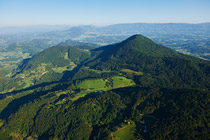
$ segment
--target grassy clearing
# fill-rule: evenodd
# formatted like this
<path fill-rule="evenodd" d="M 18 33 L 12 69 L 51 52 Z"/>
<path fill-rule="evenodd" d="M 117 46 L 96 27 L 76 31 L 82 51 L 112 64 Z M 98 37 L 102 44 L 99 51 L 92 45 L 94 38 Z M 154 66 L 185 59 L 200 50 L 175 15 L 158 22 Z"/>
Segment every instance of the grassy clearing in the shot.
<path fill-rule="evenodd" d="M 54 104 L 56 105 L 60 105 L 64 103 L 64 101 L 60 100 Z"/>
<path fill-rule="evenodd" d="M 128 140 L 133 139 L 134 135 L 133 137 L 133 130 L 131 129 L 135 128 L 135 124 L 130 124 L 132 125 L 127 125 L 121 128 L 120 128 L 116 131 L 112 133 L 113 137 L 114 140 Z"/>
<path fill-rule="evenodd" d="M 72 101 L 76 101 L 77 99 L 81 98 L 90 93 L 92 93 L 92 91 L 83 91 L 85 92 L 81 92 L 77 94 L 76 95 L 76 96 L 71 98 Z"/>
<path fill-rule="evenodd" d="M 52 68 L 53 71 L 58 73 L 62 73 L 67 70 L 73 70 L 77 65 L 72 62 L 70 62 L 70 65 L 63 67 L 56 67 Z"/>
<path fill-rule="evenodd" d="M 113 82 L 113 87 L 116 88 L 128 86 L 131 85 L 129 86 L 133 85 L 134 85 L 134 84 L 133 80 L 125 78 L 126 77 L 118 76 L 114 76 L 113 78 L 112 76 Z"/>
<path fill-rule="evenodd" d="M 66 65 L 65 67 L 58 67 L 52 68 L 53 71 L 57 73 L 64 73 L 62 72 L 68 69 Z"/>
<path fill-rule="evenodd" d="M 94 89 L 92 90 L 97 89 L 104 88 L 106 84 L 106 81 L 104 81 L 101 79 L 95 79 L 93 80 L 86 80 L 84 81 L 80 84 L 79 85 L 80 88 L 83 89 Z"/>
<path fill-rule="evenodd" d="M 57 95 L 58 97 L 67 93 L 65 91 L 61 91 L 61 92 L 56 93 L 56 97 Z"/>
<path fill-rule="evenodd" d="M 27 84 L 23 87 L 25 88 L 30 87 L 32 83 L 33 82 L 29 79 L 31 78 L 25 78 L 24 82 Z"/>
<path fill-rule="evenodd" d="M 88 67 L 86 67 L 86 69 L 99 73 L 108 72 L 112 72 L 109 70 L 99 70 L 91 69 Z"/>
<path fill-rule="evenodd" d="M 69 58 L 68 57 L 68 53 L 69 52 L 65 53 L 64 58 L 64 60 L 68 60 Z"/>
<path fill-rule="evenodd" d="M 138 75 L 144 75 L 142 74 L 144 73 L 135 71 L 128 69 L 122 69 L 121 72 L 130 73 Z"/>
<path fill-rule="evenodd" d="M 3 120 L 0 119 L 0 127 L 3 126 L 4 123 Z"/>
<path fill-rule="evenodd" d="M 134 73 L 138 73 L 137 72 L 129 69 L 123 69 L 120 71 L 125 72 Z"/>
<path fill-rule="evenodd" d="M 116 88 L 124 87 L 129 86 L 135 85 L 134 81 L 130 79 L 128 79 L 122 76 L 115 76 L 111 78 L 113 81 L 113 87 L 107 87 L 106 84 L 108 81 L 109 80 L 95 79 L 91 79 L 82 81 L 77 87 L 78 89 L 79 87 L 82 91 L 81 92 L 76 94 L 71 100 L 74 101 L 82 97 L 83 97 L 88 94 L 96 91 L 106 91 Z"/>

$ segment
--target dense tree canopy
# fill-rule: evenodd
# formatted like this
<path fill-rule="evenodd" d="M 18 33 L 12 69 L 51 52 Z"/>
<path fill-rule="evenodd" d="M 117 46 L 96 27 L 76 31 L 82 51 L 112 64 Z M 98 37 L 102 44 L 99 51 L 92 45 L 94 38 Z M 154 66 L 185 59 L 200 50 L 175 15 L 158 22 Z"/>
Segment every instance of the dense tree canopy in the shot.
<path fill-rule="evenodd" d="M 34 79 L 33 85 L 17 90 L 12 91 L 4 94 L 0 94 L 0 138 L 5 140 L 12 139 L 87 139 L 101 140 L 122 139 L 192 139 L 208 139 L 210 136 L 210 106 L 209 102 L 210 98 L 210 62 L 181 54 L 163 46 L 156 44 L 149 39 L 140 35 L 135 35 L 122 42 L 88 51 L 79 49 L 74 47 L 64 47 L 58 46 L 50 48 L 36 55 L 26 62 L 19 66 L 18 71 L 15 76 L 18 84 L 18 75 L 25 76 L 29 75 L 29 81 L 34 75 L 38 76 L 39 69 L 45 69 L 40 72 L 42 76 Z M 1 86 L 6 89 L 13 84 L 2 84 Z M 1 70 L 0 75 L 8 75 L 6 71 Z"/>

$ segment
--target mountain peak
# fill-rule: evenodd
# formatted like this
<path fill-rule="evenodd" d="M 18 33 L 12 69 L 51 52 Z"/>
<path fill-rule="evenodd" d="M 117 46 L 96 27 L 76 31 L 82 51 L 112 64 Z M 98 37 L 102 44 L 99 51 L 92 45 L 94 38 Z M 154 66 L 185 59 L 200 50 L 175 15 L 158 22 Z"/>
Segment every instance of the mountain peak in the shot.
<path fill-rule="evenodd" d="M 155 46 L 159 45 L 157 44 L 150 39 L 144 36 L 139 34 L 136 34 L 132 36 L 121 42 L 122 45 L 124 46 L 131 47 L 138 50 L 138 49 L 142 49 L 142 47 L 151 48 L 148 46 Z"/>
<path fill-rule="evenodd" d="M 136 34 L 128 38 L 129 39 L 133 40 L 132 39 L 140 38 L 144 37 L 145 39 L 145 37 L 140 34 Z"/>
<path fill-rule="evenodd" d="M 103 56 L 109 57 L 110 56 L 118 54 L 118 55 L 121 54 L 122 56 L 132 55 L 133 53 L 137 53 L 137 56 L 142 55 L 157 57 L 171 57 L 178 56 L 178 53 L 175 51 L 167 47 L 157 44 L 150 39 L 142 35 L 138 34 L 136 34 L 119 43 L 114 44 L 95 49 L 95 51 L 102 50 L 103 50 Z M 129 57 L 131 56 L 127 56 Z"/>
<path fill-rule="evenodd" d="M 153 41 L 148 38 L 140 34 L 136 34 L 126 39 L 125 42 L 128 41 L 136 41 L 134 40 L 139 41 L 143 41 L 147 40 L 148 41 Z"/>
<path fill-rule="evenodd" d="M 176 56 L 177 56 L 177 52 L 167 47 L 157 44 L 150 39 L 142 35 L 138 34 L 136 34 L 123 41 L 119 44 L 118 43 L 119 48 L 126 50 L 124 51 L 128 51 L 132 50 L 140 53 L 145 55 L 159 57 L 166 57 L 171 56 L 169 57 Z"/>

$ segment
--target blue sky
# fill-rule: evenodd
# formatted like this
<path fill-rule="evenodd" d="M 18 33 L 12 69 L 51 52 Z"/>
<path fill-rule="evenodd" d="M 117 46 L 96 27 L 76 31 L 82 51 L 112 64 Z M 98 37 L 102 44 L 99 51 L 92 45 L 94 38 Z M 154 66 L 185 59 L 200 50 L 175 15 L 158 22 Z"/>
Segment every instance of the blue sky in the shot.
<path fill-rule="evenodd" d="M 97 25 L 103 25 L 119 23 L 134 23 L 138 22 L 149 23 L 181 23 L 195 23 L 210 22 L 210 0 L 0 0 L 0 26 L 8 26 L 39 25 L 53 25 L 57 24 L 74 25 L 82 25 L 86 24 Z"/>

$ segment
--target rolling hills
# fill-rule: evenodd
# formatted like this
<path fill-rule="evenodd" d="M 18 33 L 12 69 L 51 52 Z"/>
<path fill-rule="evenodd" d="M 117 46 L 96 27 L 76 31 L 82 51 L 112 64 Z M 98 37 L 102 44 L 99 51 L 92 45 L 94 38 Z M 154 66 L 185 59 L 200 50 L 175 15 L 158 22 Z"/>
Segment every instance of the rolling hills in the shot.
<path fill-rule="evenodd" d="M 125 24 L 119 24 L 100 27 L 84 25 L 85 26 L 73 26 L 75 27 L 58 25 L 56 26 L 41 26 L 9 27 L 1 28 L 0 37 L 0 50 L 6 49 L 11 46 L 15 46 L 10 50 L 5 53 L 1 53 L 3 57 L 0 57 L 0 60 L 5 60 L 0 62 L 0 66 L 3 67 L 9 62 L 14 65 L 18 57 L 18 60 L 31 57 L 24 53 L 18 53 L 18 55 L 15 55 L 14 47 L 21 48 L 17 52 L 21 52 L 21 49 L 28 51 L 32 54 L 31 52 L 36 53 L 38 48 L 33 44 L 39 44 L 39 40 L 51 40 L 52 46 L 60 42 L 65 43 L 63 42 L 69 43 L 68 40 L 74 40 L 69 46 L 74 46 L 73 44 L 78 41 L 84 43 L 89 47 L 90 44 L 105 45 L 122 41 L 123 40 L 134 34 L 141 34 L 148 37 L 157 43 L 171 48 L 182 53 L 198 57 L 209 60 L 210 52 L 209 46 L 210 34 L 209 35 L 210 28 L 209 23 L 192 24 L 180 23 L 161 23 L 157 24 L 149 23 L 129 23 Z M 46 44 L 45 48 L 50 47 Z"/>
<path fill-rule="evenodd" d="M 166 87 L 170 86 L 187 87 L 198 87 L 203 88 L 203 86 L 209 87 L 209 83 L 210 79 L 208 78 L 210 73 L 209 72 L 210 69 L 208 61 L 201 60 L 197 58 L 181 54 L 161 45 L 158 45 L 149 39 L 140 35 L 135 35 L 120 43 L 119 43 L 103 47 L 93 50 L 93 53 L 100 54 L 93 60 L 89 61 L 86 65 L 93 69 L 104 70 L 113 70 L 118 71 L 122 69 L 130 69 L 135 71 L 145 73 L 139 77 L 138 83 L 142 86 L 155 86 Z M 147 82 L 149 78 L 151 80 L 148 84 Z M 199 84 L 204 85 L 200 87 Z M 207 79 L 203 78 L 206 77 Z"/>
<path fill-rule="evenodd" d="M 104 73 L 119 73 L 123 69 L 129 69 L 138 72 L 145 73 L 140 76 L 135 76 L 135 82 L 142 86 L 177 87 L 191 87 L 204 88 L 209 87 L 210 75 L 209 71 L 210 67 L 208 61 L 203 60 L 193 57 L 181 54 L 171 49 L 155 43 L 151 40 L 141 35 L 135 35 L 119 43 L 93 49 L 89 51 L 81 50 L 77 48 L 73 47 L 68 47 L 62 46 L 58 47 L 52 47 L 36 55 L 26 63 L 22 64 L 19 68 L 22 71 L 33 69 L 43 69 L 42 66 L 46 71 L 51 71 L 55 73 L 60 73 L 60 75 L 65 71 L 65 75 L 63 75 L 63 79 L 74 80 L 83 78 L 88 77 L 96 77 L 96 78 Z M 147 79 L 150 79 L 150 82 L 147 82 Z"/>
<path fill-rule="evenodd" d="M 100 140 L 105 139 L 163 139 L 208 139 L 209 135 L 210 117 L 209 111 L 210 87 L 210 63 L 204 60 L 182 54 L 164 46 L 156 44 L 148 38 L 138 34 L 130 37 L 122 42 L 89 50 L 85 50 L 70 46 L 55 46 L 47 49 L 35 55 L 30 59 L 19 65 L 13 78 L 19 79 L 24 83 L 21 88 L 0 95 L 0 139 L 11 139 L 96 139 Z M 2 75 L 8 74 L 2 71 Z"/>

